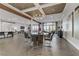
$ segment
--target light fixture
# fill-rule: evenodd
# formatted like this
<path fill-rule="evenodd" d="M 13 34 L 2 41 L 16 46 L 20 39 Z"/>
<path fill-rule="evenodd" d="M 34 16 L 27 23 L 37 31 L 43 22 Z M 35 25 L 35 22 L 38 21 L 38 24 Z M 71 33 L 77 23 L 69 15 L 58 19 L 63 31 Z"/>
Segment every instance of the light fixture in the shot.
<path fill-rule="evenodd" d="M 42 18 L 41 14 L 35 14 L 34 16 L 33 14 L 33 19 L 38 20 L 42 19 Z"/>

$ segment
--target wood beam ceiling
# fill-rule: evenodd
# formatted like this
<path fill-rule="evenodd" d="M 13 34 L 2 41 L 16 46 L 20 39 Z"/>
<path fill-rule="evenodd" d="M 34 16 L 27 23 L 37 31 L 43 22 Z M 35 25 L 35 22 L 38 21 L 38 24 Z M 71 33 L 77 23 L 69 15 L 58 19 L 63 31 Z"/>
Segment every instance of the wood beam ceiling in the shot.
<path fill-rule="evenodd" d="M 4 5 L 0 3 L 0 8 L 12 13 L 13 13 L 22 17 L 26 18 L 30 20 L 32 18 L 30 17 L 29 17 L 13 9 Z"/>

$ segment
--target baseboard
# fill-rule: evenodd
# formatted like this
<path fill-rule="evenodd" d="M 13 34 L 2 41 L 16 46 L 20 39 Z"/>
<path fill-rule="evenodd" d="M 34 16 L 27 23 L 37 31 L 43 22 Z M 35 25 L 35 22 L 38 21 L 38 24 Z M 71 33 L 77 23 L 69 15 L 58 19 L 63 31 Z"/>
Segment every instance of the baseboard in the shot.
<path fill-rule="evenodd" d="M 77 39 L 69 38 L 65 38 L 65 40 L 66 40 L 71 44 L 78 50 L 79 50 L 79 40 Z"/>

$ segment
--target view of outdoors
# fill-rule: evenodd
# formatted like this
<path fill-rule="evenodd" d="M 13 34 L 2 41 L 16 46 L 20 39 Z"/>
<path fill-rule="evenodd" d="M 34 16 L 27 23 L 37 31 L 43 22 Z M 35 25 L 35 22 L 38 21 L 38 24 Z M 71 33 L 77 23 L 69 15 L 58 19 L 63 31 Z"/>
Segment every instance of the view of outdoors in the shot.
<path fill-rule="evenodd" d="M 45 34 L 52 31 L 55 31 L 56 25 L 55 27 L 55 23 L 44 23 L 44 30 L 42 31 L 47 32 L 43 34 Z M 31 31 L 32 29 L 32 34 L 37 34 L 39 29 L 39 25 L 38 24 L 34 24 L 33 26 L 32 24 Z"/>

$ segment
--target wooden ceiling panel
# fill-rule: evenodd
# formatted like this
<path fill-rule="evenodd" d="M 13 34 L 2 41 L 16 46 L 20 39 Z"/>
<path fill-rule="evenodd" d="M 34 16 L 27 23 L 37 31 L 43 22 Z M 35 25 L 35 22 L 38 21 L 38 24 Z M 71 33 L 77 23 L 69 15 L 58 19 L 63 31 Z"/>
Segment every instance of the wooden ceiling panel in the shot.
<path fill-rule="evenodd" d="M 62 3 L 54 5 L 53 5 L 46 7 L 42 8 L 45 14 L 47 15 L 59 13 L 63 11 L 66 4 L 67 3 Z M 27 9 L 33 7 L 35 7 L 34 3 L 8 3 L 19 10 Z M 0 3 L 0 8 L 1 8 L 8 11 L 18 15 L 26 18 L 31 19 L 31 18 L 23 14 L 18 12 L 15 10 L 1 4 Z M 39 8 L 25 13 L 33 17 L 37 17 L 42 16 L 42 14 L 39 9 Z M 45 4 L 48 4 L 46 3 L 39 3 L 41 6 Z M 23 13 L 24 13 L 24 12 L 23 11 Z"/>
<path fill-rule="evenodd" d="M 14 7 L 19 9 L 20 10 L 27 9 L 35 6 L 34 5 L 33 3 L 8 3 Z"/>
<path fill-rule="evenodd" d="M 33 17 L 35 17 L 42 16 L 41 12 L 38 10 L 32 10 L 34 11 L 25 12 L 28 14 L 32 16 Z"/>
<path fill-rule="evenodd" d="M 52 14 L 61 13 L 63 10 L 65 6 L 65 3 L 60 3 L 62 4 L 56 4 L 58 5 L 51 6 L 44 8 L 43 9 L 46 15 Z"/>

